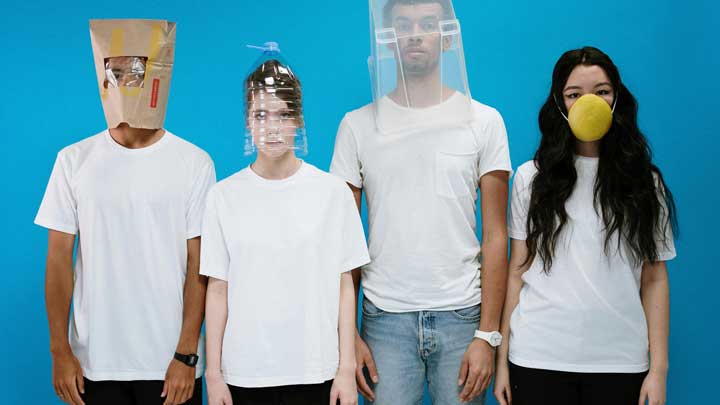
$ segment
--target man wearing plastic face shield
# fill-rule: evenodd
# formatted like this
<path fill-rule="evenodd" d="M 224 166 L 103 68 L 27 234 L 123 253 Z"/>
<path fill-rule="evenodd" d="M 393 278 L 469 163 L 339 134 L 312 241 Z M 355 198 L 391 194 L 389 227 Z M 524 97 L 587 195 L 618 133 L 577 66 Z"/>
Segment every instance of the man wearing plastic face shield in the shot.
<path fill-rule="evenodd" d="M 158 20 L 93 20 L 90 25 L 99 89 L 108 129 L 63 149 L 59 152 L 35 223 L 49 229 L 46 281 L 46 295 L 50 332 L 54 387 L 59 398 L 66 403 L 94 405 L 201 404 L 204 363 L 201 330 L 203 319 L 206 279 L 199 274 L 201 223 L 207 191 L 215 181 L 214 163 L 204 151 L 164 129 L 165 110 L 175 45 L 175 23 Z M 73 270 L 73 255 L 77 239 L 78 247 Z M 67 326 L 72 301 L 71 324 Z"/>
<path fill-rule="evenodd" d="M 463 402 L 482 403 L 494 370 L 494 348 L 500 344 L 499 322 L 505 291 L 507 252 L 506 210 L 510 164 L 506 131 L 499 112 L 471 99 L 465 71 L 460 25 L 449 0 L 371 0 L 370 4 L 371 24 L 371 72 L 374 102 L 345 116 L 338 131 L 331 171 L 345 180 L 353 191 L 359 209 L 362 192 L 366 191 L 369 225 L 369 246 L 372 263 L 353 273 L 358 286 L 361 276 L 364 294 L 362 330 L 356 333 L 357 379 L 360 392 L 375 404 L 415 404 L 421 401 L 426 380 L 433 403 L 452 404 Z M 479 187 L 482 198 L 482 251 L 476 235 L 476 207 Z"/>
<path fill-rule="evenodd" d="M 369 261 L 362 225 L 351 192 L 342 181 L 297 158 L 295 153 L 306 153 L 306 147 L 300 82 L 280 53 L 277 43 L 267 43 L 259 60 L 254 63 L 245 83 L 246 105 L 246 155 L 258 151 L 255 161 L 248 167 L 220 182 L 210 191 L 203 226 L 201 273 L 210 277 L 206 310 L 207 353 L 208 359 L 207 378 L 209 405 L 248 404 L 330 404 L 356 405 L 358 398 L 354 375 L 355 357 L 354 351 L 355 305 L 351 271 Z"/>
<path fill-rule="evenodd" d="M 447 99 L 454 91 L 443 84 L 439 73 L 441 68 L 441 53 L 447 49 L 451 39 L 442 37 L 440 31 L 440 24 L 448 15 L 443 5 L 439 2 L 428 2 L 399 4 L 385 10 L 385 22 L 394 28 L 397 38 L 396 46 L 388 44 L 396 53 L 395 57 L 400 59 L 397 65 L 399 84 L 389 95 L 394 101 L 410 107 L 420 108 L 432 106 Z M 386 3 L 392 6 L 392 2 Z"/>

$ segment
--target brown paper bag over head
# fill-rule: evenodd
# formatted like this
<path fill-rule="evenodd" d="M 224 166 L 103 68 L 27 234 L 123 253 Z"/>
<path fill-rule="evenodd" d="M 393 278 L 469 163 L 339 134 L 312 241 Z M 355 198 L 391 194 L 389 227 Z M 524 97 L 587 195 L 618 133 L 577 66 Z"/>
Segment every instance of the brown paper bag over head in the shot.
<path fill-rule="evenodd" d="M 132 128 L 161 129 L 164 124 L 173 64 L 176 33 L 176 23 L 163 20 L 114 19 L 110 20 L 90 20 L 91 38 L 99 89 L 105 115 L 109 128 L 116 128 L 122 123 L 126 123 Z"/>

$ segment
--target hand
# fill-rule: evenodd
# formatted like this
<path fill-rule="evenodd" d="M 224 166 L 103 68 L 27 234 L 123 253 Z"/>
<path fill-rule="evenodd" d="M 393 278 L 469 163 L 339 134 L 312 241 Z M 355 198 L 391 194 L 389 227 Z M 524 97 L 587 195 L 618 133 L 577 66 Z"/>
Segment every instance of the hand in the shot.
<path fill-rule="evenodd" d="M 194 391 L 195 377 L 196 369 L 185 364 L 177 360 L 173 359 L 170 364 L 167 370 L 161 398 L 166 398 L 164 405 L 179 405 L 188 401 L 192 396 Z"/>
<path fill-rule="evenodd" d="M 336 405 L 339 400 L 341 405 L 358 405 L 358 400 L 357 387 L 353 373 L 354 369 L 348 370 L 339 370 L 336 375 L 332 385 L 330 399 L 330 405 Z"/>
<path fill-rule="evenodd" d="M 650 371 L 645 378 L 641 388 L 640 396 L 638 404 L 641 405 L 645 405 L 647 400 L 648 405 L 664 405 L 666 402 L 666 374 L 661 372 L 656 372 Z"/>
<path fill-rule="evenodd" d="M 498 364 L 495 377 L 494 395 L 499 405 L 512 405 L 512 400 L 509 373 L 507 362 L 503 364 Z"/>
<path fill-rule="evenodd" d="M 206 373 L 206 380 L 208 395 L 208 405 L 232 405 L 232 398 L 228 387 L 220 373 Z"/>
<path fill-rule="evenodd" d="M 56 394 L 59 399 L 68 404 L 75 405 L 85 405 L 80 395 L 84 393 L 84 382 L 82 369 L 79 362 L 70 349 L 66 349 L 68 350 L 52 355 L 52 364 L 53 362 L 52 377 L 53 384 Z"/>
<path fill-rule="evenodd" d="M 379 381 L 377 371 L 370 349 L 360 336 L 356 332 L 355 343 L 355 351 L 357 364 L 355 374 L 358 390 L 366 399 L 373 401 L 375 400 L 374 394 L 366 380 L 363 371 L 364 367 L 367 367 L 371 380 L 375 383 Z"/>
<path fill-rule="evenodd" d="M 464 384 L 464 388 L 458 397 L 461 402 L 467 402 L 479 396 L 490 384 L 494 371 L 494 350 L 485 340 L 474 338 L 464 355 L 460 369 L 458 385 L 460 386 Z"/>

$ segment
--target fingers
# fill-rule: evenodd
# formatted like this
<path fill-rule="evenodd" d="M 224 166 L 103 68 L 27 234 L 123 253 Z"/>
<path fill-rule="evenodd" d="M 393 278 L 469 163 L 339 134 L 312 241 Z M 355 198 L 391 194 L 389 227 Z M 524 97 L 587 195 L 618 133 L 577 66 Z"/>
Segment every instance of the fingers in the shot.
<path fill-rule="evenodd" d="M 68 404 L 75 405 L 84 405 L 84 401 L 82 399 L 78 390 L 78 384 L 76 379 L 77 378 L 73 376 L 59 381 L 54 383 L 54 387 L 56 394 L 60 400 Z"/>
<path fill-rule="evenodd" d="M 81 397 L 77 387 L 74 377 L 70 383 L 67 383 L 65 391 L 66 394 L 65 401 L 73 405 L 84 405 L 84 402 Z"/>
<path fill-rule="evenodd" d="M 166 398 L 164 405 L 175 405 L 177 404 L 177 400 L 178 388 L 174 380 L 172 381 L 164 383 L 167 385 Z"/>
<path fill-rule="evenodd" d="M 184 403 L 188 401 L 193 397 L 195 381 L 193 378 L 186 383 L 185 391 L 184 389 L 184 395 L 181 399 L 181 403 Z"/>
<path fill-rule="evenodd" d="M 192 396 L 192 386 L 195 381 L 191 382 L 186 380 L 182 381 L 182 380 L 177 383 L 176 389 L 175 402 L 178 405 L 183 404 L 189 400 Z"/>
<path fill-rule="evenodd" d="M 462 386 L 465 382 L 467 378 L 469 370 L 469 363 L 467 359 L 467 357 L 463 357 L 463 359 L 461 363 L 458 380 L 458 386 Z"/>
<path fill-rule="evenodd" d="M 507 400 L 508 405 L 511 405 L 512 403 L 512 393 L 509 384 L 504 389 Z"/>
<path fill-rule="evenodd" d="M 366 354 L 364 359 L 368 372 L 373 383 L 377 383 L 379 378 L 378 379 L 378 374 L 376 366 L 374 362 L 373 356 L 371 355 L 369 351 Z"/>
<path fill-rule="evenodd" d="M 339 394 L 337 390 L 338 389 L 332 389 L 330 397 L 329 405 L 336 405 L 339 398 Z"/>
<path fill-rule="evenodd" d="M 505 388 L 502 386 L 498 385 L 498 384 L 497 380 L 496 383 L 493 393 L 494 396 L 499 405 L 508 405 L 508 403 L 505 396 Z"/>
<path fill-rule="evenodd" d="M 491 375 L 488 370 L 484 370 L 480 372 L 477 384 L 474 387 L 468 399 L 471 400 L 477 397 L 489 386 L 490 382 Z"/>
<path fill-rule="evenodd" d="M 343 395 L 342 392 L 339 396 L 340 405 L 357 405 L 358 401 L 357 394 L 355 393 L 349 394 L 351 393 L 344 393 L 348 395 Z M 333 405 L 336 405 L 336 403 L 333 403 Z"/>
<path fill-rule="evenodd" d="M 648 398 L 648 393 L 644 387 L 641 390 L 640 396 L 639 400 L 638 405 L 645 405 Z"/>
<path fill-rule="evenodd" d="M 76 376 L 76 383 L 79 390 L 80 394 L 85 394 L 84 383 L 84 379 L 81 371 Z"/>
<path fill-rule="evenodd" d="M 366 398 L 374 402 L 374 394 L 367 382 L 365 376 L 363 372 L 363 367 L 360 362 L 356 370 L 356 381 L 359 392 Z"/>
<path fill-rule="evenodd" d="M 469 366 L 469 374 L 467 378 L 463 389 L 459 396 L 461 401 L 467 401 L 475 386 L 478 382 L 479 374 L 479 368 L 475 366 Z"/>
<path fill-rule="evenodd" d="M 161 396 L 166 398 L 164 405 L 177 405 L 185 403 L 192 397 L 194 389 L 194 379 L 188 382 L 177 380 L 172 380 L 170 381 L 166 380 L 164 384 L 163 393 Z"/>
<path fill-rule="evenodd" d="M 356 382 L 359 392 L 366 398 L 372 401 L 375 399 L 374 394 L 365 377 L 363 370 L 367 365 L 368 373 L 375 384 L 378 380 L 376 368 L 372 357 L 367 348 L 360 357 L 356 369 Z"/>
<path fill-rule="evenodd" d="M 69 398 L 70 400 L 70 397 L 64 388 L 64 385 L 60 384 L 56 386 L 56 393 L 58 397 L 62 402 L 66 403 L 70 403 Z"/>

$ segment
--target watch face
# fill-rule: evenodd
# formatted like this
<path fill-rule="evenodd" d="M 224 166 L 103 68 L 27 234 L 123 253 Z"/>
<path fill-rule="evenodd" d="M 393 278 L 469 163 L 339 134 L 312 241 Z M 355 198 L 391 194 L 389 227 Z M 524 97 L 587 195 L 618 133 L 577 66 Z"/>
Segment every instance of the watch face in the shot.
<path fill-rule="evenodd" d="M 502 338 L 500 334 L 496 332 L 496 333 L 491 334 L 490 339 L 492 345 L 494 346 L 498 346 L 501 344 Z"/>
<path fill-rule="evenodd" d="M 194 366 L 197 364 L 199 357 L 196 355 L 189 355 L 188 358 L 188 365 L 193 366 Z"/>

